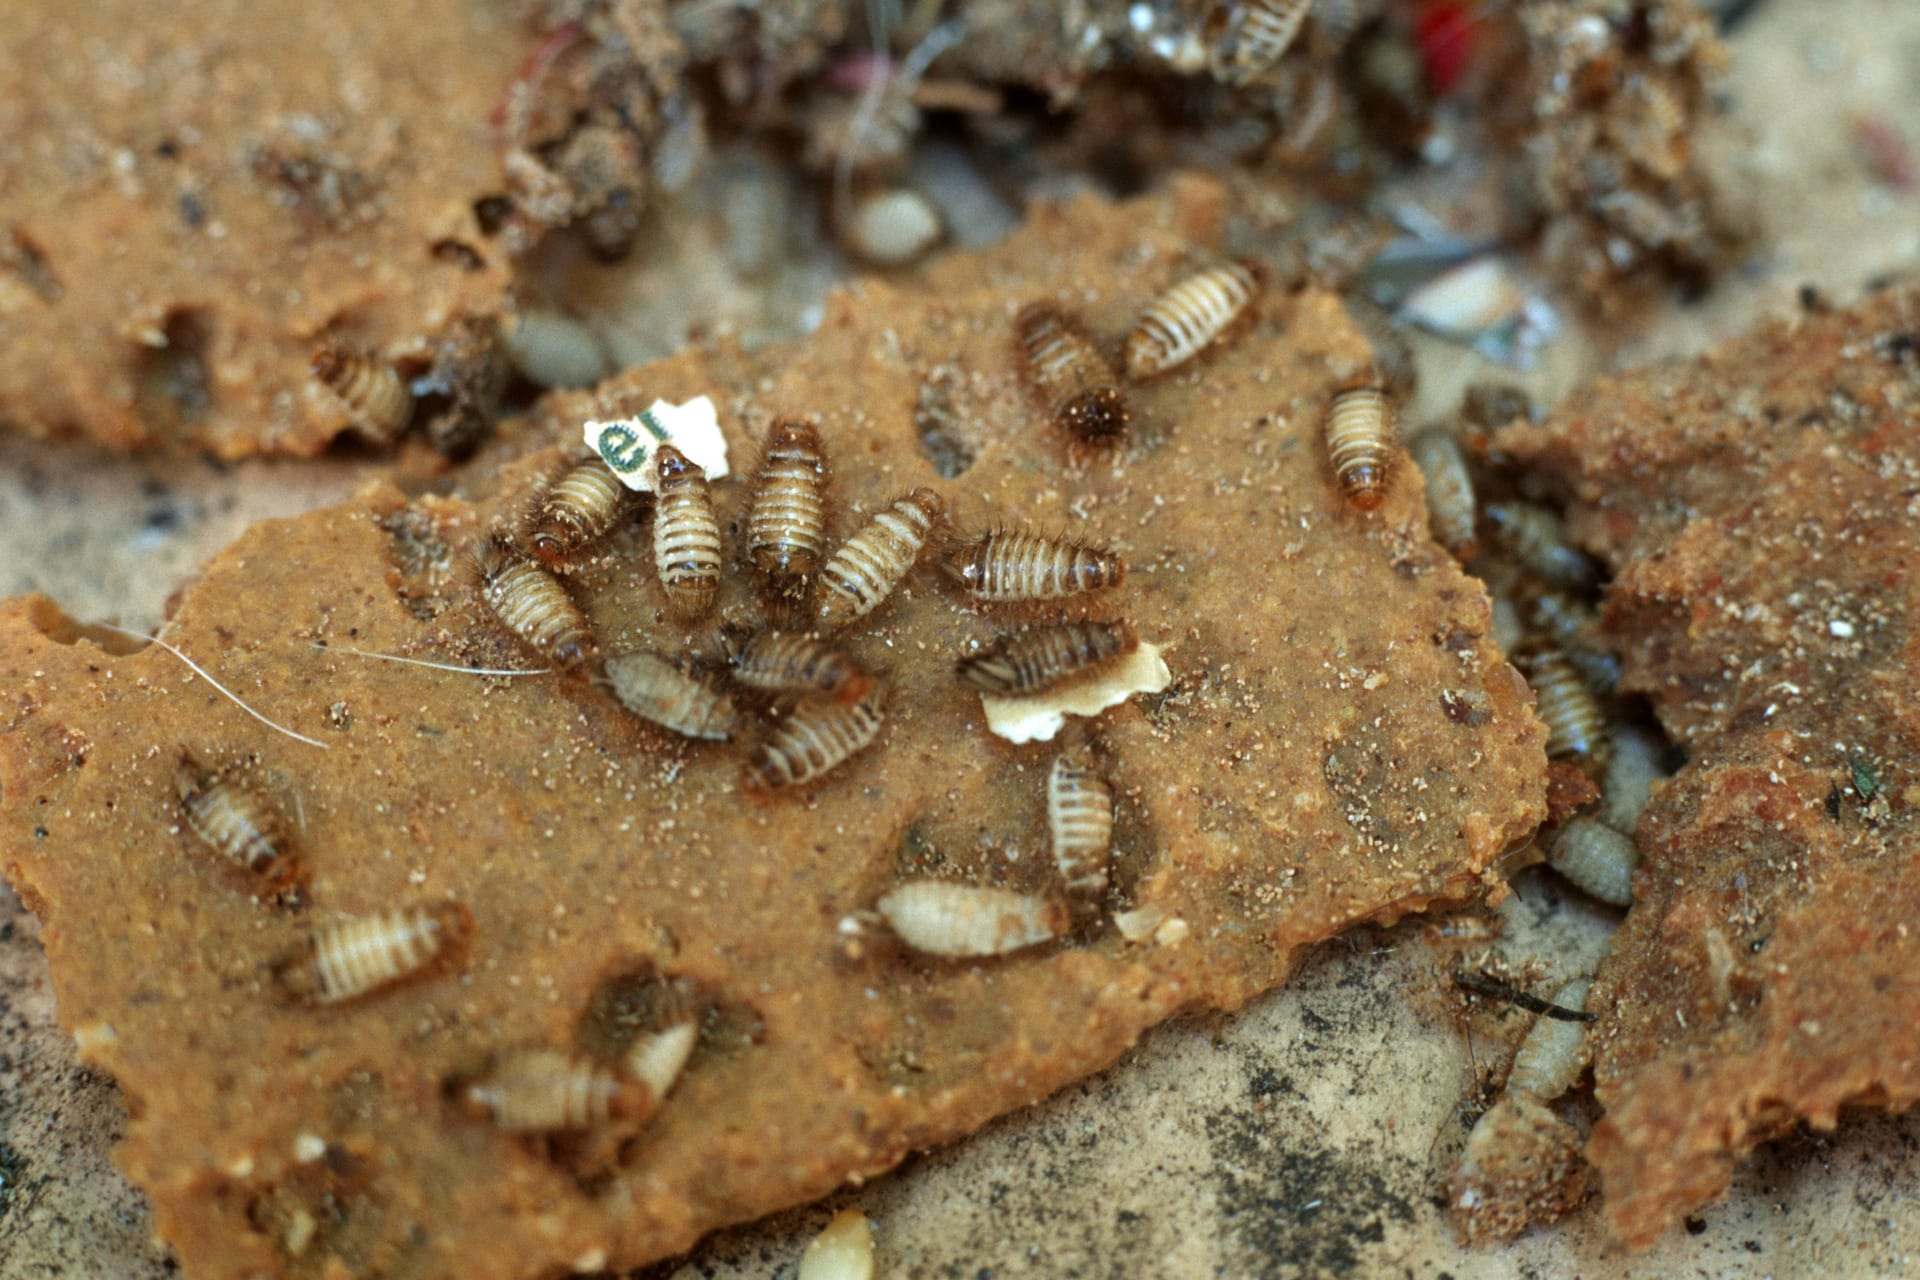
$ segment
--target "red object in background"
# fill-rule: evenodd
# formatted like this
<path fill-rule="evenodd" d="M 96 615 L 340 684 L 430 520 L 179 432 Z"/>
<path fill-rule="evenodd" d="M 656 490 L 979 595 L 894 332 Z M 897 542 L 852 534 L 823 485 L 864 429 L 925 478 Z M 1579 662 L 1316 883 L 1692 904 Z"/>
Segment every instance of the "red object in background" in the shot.
<path fill-rule="evenodd" d="M 1413 32 L 1430 87 L 1436 95 L 1445 95 L 1458 86 L 1472 59 L 1477 41 L 1478 4 L 1469 0 L 1414 0 Z"/>

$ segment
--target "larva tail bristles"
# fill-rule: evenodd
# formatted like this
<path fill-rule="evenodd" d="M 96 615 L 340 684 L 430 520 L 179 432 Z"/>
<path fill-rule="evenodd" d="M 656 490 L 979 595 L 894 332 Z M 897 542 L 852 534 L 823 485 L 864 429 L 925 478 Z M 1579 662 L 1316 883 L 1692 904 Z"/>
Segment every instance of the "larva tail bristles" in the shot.
<path fill-rule="evenodd" d="M 1130 412 L 1124 397 L 1117 388 L 1102 387 L 1069 399 L 1060 408 L 1061 425 L 1074 437 L 1089 444 L 1103 444 L 1116 440 L 1124 434 L 1130 419 Z"/>

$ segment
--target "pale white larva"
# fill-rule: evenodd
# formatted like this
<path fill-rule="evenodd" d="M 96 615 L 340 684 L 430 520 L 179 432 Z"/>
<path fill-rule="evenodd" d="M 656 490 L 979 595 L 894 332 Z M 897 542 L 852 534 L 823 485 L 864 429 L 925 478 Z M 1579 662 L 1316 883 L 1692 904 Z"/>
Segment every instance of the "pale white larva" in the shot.
<path fill-rule="evenodd" d="M 1458 556 L 1470 558 L 1474 550 L 1477 513 L 1474 489 L 1464 453 L 1459 443 L 1449 431 L 1434 429 L 1422 433 L 1411 443 L 1409 451 L 1424 479 L 1431 526 L 1441 543 Z"/>
<path fill-rule="evenodd" d="M 485 1074 L 464 1084 L 460 1097 L 469 1112 L 491 1120 L 500 1130 L 524 1135 L 587 1130 L 646 1113 L 654 1102 L 649 1085 L 626 1076 L 611 1065 L 583 1055 L 545 1047 L 523 1047 L 500 1054 Z"/>
<path fill-rule="evenodd" d="M 624 1069 L 629 1076 L 647 1086 L 656 1101 L 664 1099 L 678 1080 L 698 1042 L 699 1024 L 688 1020 L 652 1033 L 643 1033 L 634 1040 L 622 1059 Z"/>
<path fill-rule="evenodd" d="M 1588 1063 L 1587 1022 L 1540 1015 L 1517 1051 L 1505 1085 L 1508 1093 L 1523 1093 L 1543 1101 L 1551 1101 L 1566 1093 L 1576 1082 Z M 1580 977 L 1563 984 L 1551 998 L 1551 1002 L 1563 1009 L 1584 1011 L 1591 984 L 1590 978 Z"/>
<path fill-rule="evenodd" d="M 1547 841 L 1547 862 L 1557 871 L 1585 892 L 1600 901 L 1623 907 L 1631 905 L 1633 876 L 1640 859 L 1633 838 L 1595 818 L 1576 816 L 1567 820 Z"/>
<path fill-rule="evenodd" d="M 1614 728 L 1611 734 L 1613 753 L 1607 764 L 1601 785 L 1602 795 L 1598 816 L 1615 830 L 1632 835 L 1649 800 L 1652 784 L 1667 775 L 1662 760 L 1665 748 L 1654 735 L 1633 726 L 1621 725 Z"/>
<path fill-rule="evenodd" d="M 1046 898 L 1002 888 L 973 886 L 941 881 L 921 880 L 902 883 L 881 896 L 875 908 L 893 931 L 909 948 L 931 955 L 954 958 L 997 956 L 1052 940 L 1064 931 L 1066 923 L 1061 905 Z"/>

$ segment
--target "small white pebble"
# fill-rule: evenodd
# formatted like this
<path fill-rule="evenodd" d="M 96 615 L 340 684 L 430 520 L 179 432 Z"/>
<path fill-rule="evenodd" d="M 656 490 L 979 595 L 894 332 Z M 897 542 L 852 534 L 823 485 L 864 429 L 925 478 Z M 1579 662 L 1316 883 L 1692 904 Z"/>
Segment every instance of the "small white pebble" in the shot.
<path fill-rule="evenodd" d="M 866 1217 L 857 1210 L 847 1209 L 837 1214 L 827 1226 L 806 1248 L 799 1263 L 797 1280 L 871 1280 L 875 1273 L 871 1227 Z"/>
<path fill-rule="evenodd" d="M 926 198 L 913 190 L 897 189 L 875 193 L 859 200 L 848 222 L 845 235 L 849 249 L 864 260 L 877 265 L 895 267 L 908 265 L 917 260 L 937 244 L 944 232 L 938 212 Z"/>
<path fill-rule="evenodd" d="M 1855 633 L 1855 627 L 1849 622 L 1842 619 L 1834 619 L 1829 621 L 1828 628 L 1830 635 L 1840 638 L 1851 638 Z"/>
<path fill-rule="evenodd" d="M 314 1134 L 303 1133 L 296 1136 L 293 1146 L 295 1160 L 299 1163 L 310 1163 L 319 1159 L 326 1153 L 326 1142 Z"/>

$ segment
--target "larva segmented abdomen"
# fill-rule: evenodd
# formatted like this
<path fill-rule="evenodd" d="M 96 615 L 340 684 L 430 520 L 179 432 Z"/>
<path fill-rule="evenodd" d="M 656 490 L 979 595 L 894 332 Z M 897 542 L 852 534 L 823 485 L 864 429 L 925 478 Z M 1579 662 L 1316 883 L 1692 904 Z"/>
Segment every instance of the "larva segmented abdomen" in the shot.
<path fill-rule="evenodd" d="M 406 427 L 413 411 L 413 396 L 394 368 L 371 357 L 329 346 L 316 351 L 310 364 L 313 376 L 331 391 L 348 412 L 353 429 L 379 446 L 392 443 Z"/>
<path fill-rule="evenodd" d="M 1549 1102 L 1565 1094 L 1578 1080 L 1588 1061 L 1587 1023 L 1539 1016 L 1516 1054 L 1505 1085 L 1509 1093 L 1521 1093 Z M 1550 1002 L 1568 1010 L 1584 1011 L 1591 984 L 1584 976 L 1565 983 L 1553 995 Z"/>
<path fill-rule="evenodd" d="M 1027 304 L 1015 317 L 1015 330 L 1024 371 L 1030 384 L 1057 427 L 1089 443 L 1110 440 L 1124 431 L 1131 413 L 1106 359 L 1080 323 L 1051 302 Z"/>
<path fill-rule="evenodd" d="M 1619 663 L 1616 657 L 1599 646 L 1597 617 L 1592 607 L 1578 598 L 1553 589 L 1542 589 L 1530 597 L 1530 613 L 1532 624 L 1557 646 L 1597 694 L 1605 695 L 1613 692 L 1619 680 Z"/>
<path fill-rule="evenodd" d="M 703 470 L 672 445 L 662 445 L 654 457 L 659 477 L 653 541 L 656 566 L 672 614 L 687 621 L 705 614 L 712 606 L 717 592 L 722 563 L 721 533 L 713 507 L 709 482 Z"/>
<path fill-rule="evenodd" d="M 1536 695 L 1538 714 L 1550 729 L 1546 750 L 1549 757 L 1573 757 L 1596 765 L 1603 764 L 1610 751 L 1603 711 L 1589 687 L 1562 653 L 1548 649 L 1534 654 L 1527 665 L 1528 680 Z"/>
<path fill-rule="evenodd" d="M 862 697 L 872 688 L 872 678 L 846 654 L 809 635 L 769 630 L 754 635 L 735 656 L 732 670 L 736 680 L 750 687 L 772 692 L 813 692 L 848 702 Z"/>
<path fill-rule="evenodd" d="M 531 648 L 562 667 L 573 667 L 585 659 L 592 645 L 590 624 L 557 578 L 533 559 L 519 554 L 497 542 L 485 543 L 478 554 L 484 599 L 503 624 Z"/>
<path fill-rule="evenodd" d="M 931 955 L 956 958 L 1001 955 L 1054 939 L 1065 930 L 1060 905 L 1040 897 L 1000 888 L 972 886 L 942 881 L 922 880 L 902 883 L 881 896 L 875 908 L 900 940 L 912 949 Z"/>
<path fill-rule="evenodd" d="M 276 969 L 276 976 L 290 995 L 318 1004 L 344 1002 L 400 981 L 426 969 L 470 932 L 471 918 L 462 906 L 450 903 L 424 908 L 404 908 L 369 917 L 337 920 L 318 929 L 304 949 Z"/>
<path fill-rule="evenodd" d="M 1113 804 L 1111 790 L 1086 759 L 1074 753 L 1057 756 L 1050 770 L 1047 789 L 1048 828 L 1054 862 L 1064 887 L 1070 911 L 1076 920 L 1098 914 L 1108 887 L 1113 825 Z"/>
<path fill-rule="evenodd" d="M 609 659 L 605 670 L 617 700 L 630 712 L 682 736 L 705 740 L 729 740 L 739 728 L 740 716 L 730 696 L 685 673 L 664 657 L 644 652 L 632 652 Z"/>
<path fill-rule="evenodd" d="M 1091 672 L 1138 647 L 1138 637 L 1133 627 L 1125 622 L 1084 621 L 1043 625 L 1003 636 L 987 649 L 960 659 L 955 666 L 960 678 L 986 693 L 1001 696 L 1021 696 L 1041 693 L 1059 684 Z"/>
<path fill-rule="evenodd" d="M 1566 540 L 1563 522 L 1551 509 L 1531 503 L 1515 501 L 1487 505 L 1486 516 L 1501 540 L 1522 564 L 1557 586 L 1576 590 L 1591 586 L 1595 579 L 1594 566 L 1588 558 Z"/>
<path fill-rule="evenodd" d="M 231 778 L 206 770 L 191 753 L 183 752 L 175 772 L 175 784 L 183 816 L 189 829 L 211 849 L 248 871 L 257 874 L 279 874 L 291 868 L 292 860 L 287 857 L 285 823 L 278 806 L 263 790 L 242 778 Z"/>
<path fill-rule="evenodd" d="M 781 420 L 772 427 L 757 478 L 748 524 L 748 553 L 756 568 L 767 578 L 773 594 L 788 599 L 802 597 L 824 551 L 826 519 L 825 503 L 826 463 L 817 426 L 809 422 Z"/>
<path fill-rule="evenodd" d="M 1126 566 L 1116 554 L 1069 539 L 1053 539 L 1025 532 L 994 531 L 963 546 L 942 566 L 974 599 L 989 602 L 1051 600 L 1119 585 L 1125 578 Z"/>
<path fill-rule="evenodd" d="M 1216 65 L 1216 78 L 1230 85 L 1245 85 L 1274 66 L 1292 45 L 1310 9 L 1312 0 L 1243 0 L 1239 24 L 1234 32 L 1231 53 Z"/>
<path fill-rule="evenodd" d="M 1620 907 L 1631 906 L 1633 899 L 1632 882 L 1639 860 L 1638 850 L 1633 838 L 1594 818 L 1575 815 L 1552 834 L 1547 843 L 1547 862 L 1559 873 L 1593 898 Z"/>
<path fill-rule="evenodd" d="M 1474 547 L 1477 523 L 1476 499 L 1464 452 L 1452 433 L 1436 429 L 1424 432 L 1412 442 L 1410 452 L 1424 479 L 1431 526 L 1442 544 L 1459 555 L 1470 556 Z"/>
<path fill-rule="evenodd" d="M 913 567 L 931 533 L 945 518 L 945 502 L 932 490 L 918 487 L 880 512 L 831 556 L 820 572 L 816 620 L 824 629 L 837 630 L 868 614 L 880 604 Z"/>
<path fill-rule="evenodd" d="M 1610 735 L 1612 752 L 1605 769 L 1599 817 L 1616 830 L 1632 836 L 1649 799 L 1652 784 L 1665 776 L 1662 758 L 1664 747 L 1654 736 L 1634 726 L 1618 726 Z"/>
<path fill-rule="evenodd" d="M 866 697 L 852 704 L 820 699 L 804 699 L 783 718 L 773 724 L 749 755 L 743 782 L 751 790 L 764 791 L 805 784 L 832 770 L 873 742 L 884 722 L 880 690 L 876 688 Z"/>
<path fill-rule="evenodd" d="M 537 557 L 552 565 L 607 537 L 633 506 L 636 496 L 602 460 L 596 456 L 579 460 L 543 494 L 536 508 L 529 546 Z"/>
<path fill-rule="evenodd" d="M 1335 395 L 1328 411 L 1325 432 L 1329 460 L 1336 479 L 1347 501 L 1358 510 L 1371 511 L 1383 504 L 1394 450 L 1394 409 L 1385 394 L 1376 388 L 1357 388 Z"/>
<path fill-rule="evenodd" d="M 530 1134 L 587 1130 L 643 1113 L 653 1102 L 647 1084 L 625 1077 L 613 1066 L 582 1055 L 541 1047 L 511 1050 L 501 1055 L 484 1076 L 467 1084 L 462 1093 L 468 1109 L 487 1118 L 503 1131 Z"/>
<path fill-rule="evenodd" d="M 1169 288 L 1144 309 L 1127 339 L 1125 354 L 1128 377 L 1138 381 L 1164 373 L 1190 360 L 1225 333 L 1252 303 L 1260 288 L 1254 274 L 1242 264 L 1227 264 L 1202 271 Z"/>

